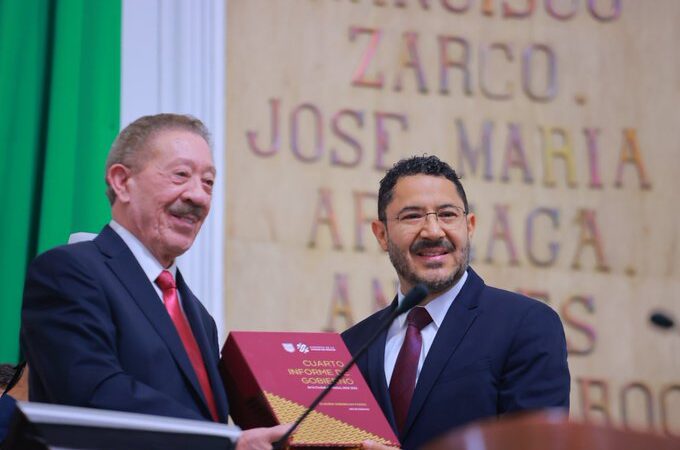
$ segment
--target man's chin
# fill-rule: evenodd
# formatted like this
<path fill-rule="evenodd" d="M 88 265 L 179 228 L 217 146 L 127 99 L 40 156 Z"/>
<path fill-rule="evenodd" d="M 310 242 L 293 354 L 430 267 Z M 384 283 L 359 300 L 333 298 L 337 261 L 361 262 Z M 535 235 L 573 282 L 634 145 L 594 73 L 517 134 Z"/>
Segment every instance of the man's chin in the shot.
<path fill-rule="evenodd" d="M 431 294 L 440 294 L 450 289 L 461 278 L 463 271 L 459 272 L 450 272 L 446 274 L 437 276 L 429 276 L 417 277 L 414 284 L 423 283 Z"/>
<path fill-rule="evenodd" d="M 190 249 L 195 239 L 195 236 L 190 237 L 188 236 L 181 235 L 172 238 L 167 241 L 165 246 L 168 252 L 172 254 L 176 257 L 180 256 Z"/>
<path fill-rule="evenodd" d="M 446 280 L 454 276 L 456 270 L 449 268 L 451 267 L 445 268 L 441 265 L 437 265 L 436 267 L 425 267 L 422 269 L 414 272 L 415 277 L 419 278 L 424 282 L 433 282 L 435 283 L 441 281 Z"/>

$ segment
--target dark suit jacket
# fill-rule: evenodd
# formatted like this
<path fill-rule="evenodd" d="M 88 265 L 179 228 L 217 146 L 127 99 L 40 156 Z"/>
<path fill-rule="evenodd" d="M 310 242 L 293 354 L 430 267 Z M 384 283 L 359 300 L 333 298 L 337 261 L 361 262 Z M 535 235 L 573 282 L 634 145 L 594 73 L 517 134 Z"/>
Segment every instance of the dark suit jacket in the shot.
<path fill-rule="evenodd" d="M 0 397 L 0 444 L 4 441 L 8 432 L 9 426 L 13 416 L 16 409 L 16 402 L 14 398 L 9 395 L 4 395 Z"/>
<path fill-rule="evenodd" d="M 447 313 L 430 349 L 420 374 L 400 441 L 404 449 L 415 449 L 452 428 L 479 419 L 519 410 L 569 406 L 570 377 L 567 364 L 566 344 L 562 325 L 557 314 L 549 307 L 542 303 L 517 294 L 487 286 L 472 269 L 468 269 L 468 279 Z M 358 365 L 387 418 L 396 430 L 384 369 L 384 352 L 387 332 L 385 331 L 358 361 Z M 351 353 L 356 352 L 378 328 L 380 323 L 396 305 L 396 299 L 391 306 L 374 314 L 343 333 L 343 337 Z"/>
<path fill-rule="evenodd" d="M 29 394 L 33 401 L 207 420 L 211 417 L 194 371 L 178 334 L 161 300 L 129 249 L 115 231 L 106 226 L 94 240 L 55 248 L 40 255 L 29 266 L 25 286 L 22 311 L 21 347 L 30 367 Z M 209 314 L 191 292 L 178 271 L 176 281 L 184 310 L 202 353 L 215 397 L 219 417 L 224 423 L 228 413 L 228 404 L 218 371 L 219 349 L 215 324 Z"/>

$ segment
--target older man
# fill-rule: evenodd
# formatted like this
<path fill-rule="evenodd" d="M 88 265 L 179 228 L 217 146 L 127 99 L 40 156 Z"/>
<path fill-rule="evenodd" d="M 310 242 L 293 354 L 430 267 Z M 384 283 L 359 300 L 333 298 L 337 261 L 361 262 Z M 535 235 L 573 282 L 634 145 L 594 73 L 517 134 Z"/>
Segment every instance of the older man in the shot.
<path fill-rule="evenodd" d="M 212 190 L 216 172 L 211 154 L 208 131 L 200 121 L 191 117 L 171 114 L 141 117 L 123 129 L 112 145 L 106 164 L 107 195 L 111 204 L 112 220 L 93 241 L 58 247 L 38 256 L 31 264 L 27 272 L 22 313 L 21 346 L 30 366 L 30 398 L 35 401 L 225 422 L 228 414 L 228 402 L 218 374 L 219 349 L 214 321 L 188 287 L 176 265 L 176 258 L 190 248 L 210 209 Z M 283 433 L 285 427 L 247 431 L 239 441 L 239 446 L 267 447 Z"/>
<path fill-rule="evenodd" d="M 476 224 L 475 215 L 470 212 L 465 192 L 454 170 L 436 157 L 415 157 L 398 162 L 381 181 L 378 199 L 378 219 L 371 226 L 380 246 L 387 251 L 399 278 L 399 293 L 393 304 L 346 331 L 342 336 L 352 353 L 361 347 L 382 321 L 413 286 L 422 282 L 430 292 L 421 306 L 399 317 L 357 363 L 405 449 L 415 449 L 452 428 L 475 420 L 520 410 L 550 407 L 568 407 L 570 383 L 563 327 L 556 313 L 545 304 L 514 293 L 490 287 L 469 267 L 470 243 Z"/>

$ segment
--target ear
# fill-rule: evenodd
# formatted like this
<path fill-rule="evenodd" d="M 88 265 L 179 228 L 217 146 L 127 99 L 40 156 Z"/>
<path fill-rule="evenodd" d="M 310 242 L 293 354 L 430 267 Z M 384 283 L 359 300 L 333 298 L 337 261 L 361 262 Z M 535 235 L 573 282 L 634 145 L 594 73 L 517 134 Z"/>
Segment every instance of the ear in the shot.
<path fill-rule="evenodd" d="M 116 163 L 109 167 L 106 174 L 106 179 L 116 195 L 116 200 L 126 203 L 129 201 L 130 196 L 128 183 L 130 182 L 131 170 L 122 164 Z"/>
<path fill-rule="evenodd" d="M 467 214 L 467 230 L 468 238 L 470 239 L 473 237 L 476 225 L 476 217 L 474 213 L 471 212 Z"/>
<path fill-rule="evenodd" d="M 384 251 L 387 251 L 388 246 L 387 245 L 387 232 L 386 225 L 382 221 L 378 220 L 374 220 L 371 224 L 372 230 L 379 244 Z"/>

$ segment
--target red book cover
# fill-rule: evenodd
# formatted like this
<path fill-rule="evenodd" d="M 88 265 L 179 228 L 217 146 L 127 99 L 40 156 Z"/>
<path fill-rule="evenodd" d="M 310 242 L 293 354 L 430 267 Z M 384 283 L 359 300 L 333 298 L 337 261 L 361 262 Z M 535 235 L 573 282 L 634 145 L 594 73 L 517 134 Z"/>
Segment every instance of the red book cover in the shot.
<path fill-rule="evenodd" d="M 230 413 L 236 424 L 245 429 L 294 422 L 352 358 L 338 333 L 272 332 L 231 332 L 222 350 L 220 368 L 230 404 Z M 302 423 L 289 440 L 292 447 L 320 447 L 357 448 L 363 440 L 369 439 L 391 446 L 399 446 L 398 440 L 357 367 L 352 367 L 319 405 Z"/>

